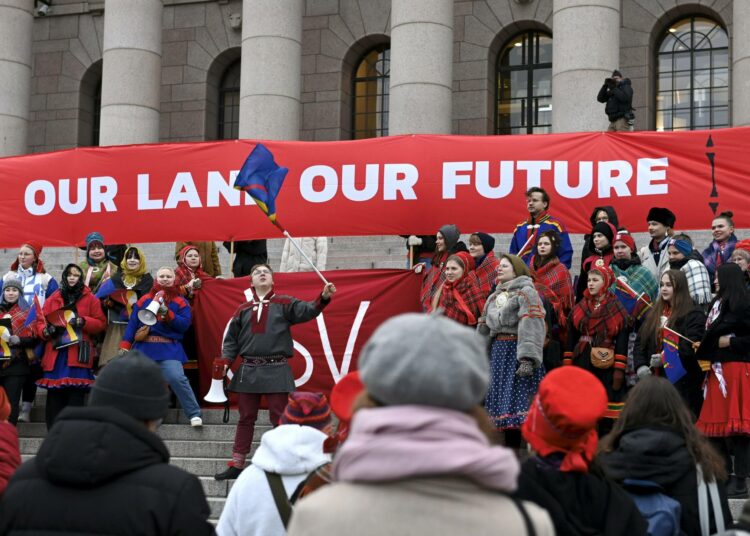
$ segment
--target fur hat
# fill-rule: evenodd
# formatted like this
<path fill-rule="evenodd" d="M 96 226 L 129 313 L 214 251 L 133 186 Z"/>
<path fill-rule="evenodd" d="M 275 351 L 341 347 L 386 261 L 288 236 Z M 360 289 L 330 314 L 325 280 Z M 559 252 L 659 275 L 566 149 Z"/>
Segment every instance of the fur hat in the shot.
<path fill-rule="evenodd" d="M 465 412 L 482 402 L 489 384 L 489 367 L 484 343 L 471 329 L 443 316 L 408 313 L 393 317 L 379 326 L 362 349 L 359 359 L 360 378 L 371 398 L 383 405 L 417 405 L 447 408 Z"/>
<path fill-rule="evenodd" d="M 495 238 L 488 234 L 483 232 L 476 232 L 471 235 L 476 236 L 480 241 L 484 250 L 485 254 L 487 254 L 493 251 L 495 244 Z"/>
<path fill-rule="evenodd" d="M 540 383 L 537 395 L 532 402 L 526 420 L 522 426 L 522 434 L 531 447 L 544 457 L 557 451 L 565 454 L 560 471 L 586 472 L 595 454 L 598 441 L 596 427 L 598 422 L 605 414 L 607 407 L 607 394 L 600 381 L 591 373 L 579 367 L 559 367 L 549 372 Z"/>
<path fill-rule="evenodd" d="M 288 394 L 288 403 L 283 413 L 280 418 L 280 424 L 295 424 L 305 426 L 309 426 L 321 430 L 331 422 L 331 409 L 326 396 L 320 393 L 298 391 Z"/>
<path fill-rule="evenodd" d="M 652 207 L 649 211 L 646 221 L 655 221 L 667 227 L 673 228 L 676 222 L 676 217 L 672 211 L 667 208 L 656 207 Z"/>
<path fill-rule="evenodd" d="M 138 350 L 131 350 L 121 357 L 115 359 L 108 364 L 98 376 L 93 386 L 89 400 L 89 406 L 103 406 L 114 407 L 140 421 L 156 420 L 164 417 L 168 409 L 169 397 L 167 386 L 159 366 L 154 361 Z"/>
<path fill-rule="evenodd" d="M 632 236 L 628 231 L 623 229 L 623 230 L 618 231 L 615 237 L 613 244 L 617 242 L 622 242 L 629 247 L 632 253 L 636 252 L 636 245 L 634 240 Z"/>

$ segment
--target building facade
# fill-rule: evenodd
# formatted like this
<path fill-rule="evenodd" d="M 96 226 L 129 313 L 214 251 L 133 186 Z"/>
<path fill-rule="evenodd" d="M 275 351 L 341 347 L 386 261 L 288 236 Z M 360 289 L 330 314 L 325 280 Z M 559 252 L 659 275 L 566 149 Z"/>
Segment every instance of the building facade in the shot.
<path fill-rule="evenodd" d="M 595 94 L 615 67 L 633 81 L 636 128 L 643 131 L 750 125 L 750 3 L 746 0 L 240 0 L 161 0 L 52 1 L 0 0 L 0 87 L 0 153 L 5 156 L 84 146 L 245 138 L 341 140 L 405 133 L 447 133 L 467 135 L 514 134 L 604 130 L 608 123 Z"/>

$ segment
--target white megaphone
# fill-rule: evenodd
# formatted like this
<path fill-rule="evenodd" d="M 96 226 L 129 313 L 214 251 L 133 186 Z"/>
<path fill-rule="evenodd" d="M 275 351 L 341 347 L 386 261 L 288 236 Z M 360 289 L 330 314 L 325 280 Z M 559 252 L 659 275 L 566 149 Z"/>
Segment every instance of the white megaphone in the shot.
<path fill-rule="evenodd" d="M 223 380 L 221 379 L 212 379 L 211 386 L 209 392 L 205 395 L 204 400 L 210 403 L 223 403 L 227 401 L 227 398 L 224 391 Z"/>
<path fill-rule="evenodd" d="M 163 303 L 163 295 L 160 291 L 154 297 L 149 305 L 144 309 L 139 310 L 137 315 L 140 322 L 147 326 L 154 326 L 157 322 L 157 314 L 159 309 Z"/>

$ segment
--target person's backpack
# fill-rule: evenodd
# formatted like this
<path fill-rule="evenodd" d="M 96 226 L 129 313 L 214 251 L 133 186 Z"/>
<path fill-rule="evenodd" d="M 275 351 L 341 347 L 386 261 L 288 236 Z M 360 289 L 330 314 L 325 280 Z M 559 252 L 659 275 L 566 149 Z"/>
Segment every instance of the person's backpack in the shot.
<path fill-rule="evenodd" d="M 654 482 L 645 480 L 627 479 L 623 481 L 623 486 L 632 498 L 641 514 L 648 524 L 647 532 L 648 536 L 680 536 L 681 506 L 679 502 L 665 494 L 663 488 Z"/>

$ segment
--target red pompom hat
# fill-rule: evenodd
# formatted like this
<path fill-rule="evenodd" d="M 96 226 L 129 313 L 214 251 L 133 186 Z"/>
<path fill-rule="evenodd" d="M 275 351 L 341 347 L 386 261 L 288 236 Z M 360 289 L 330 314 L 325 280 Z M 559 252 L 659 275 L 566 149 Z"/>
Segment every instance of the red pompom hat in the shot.
<path fill-rule="evenodd" d="M 607 408 L 607 394 L 600 381 L 591 373 L 581 368 L 573 366 L 563 366 L 553 370 L 546 375 L 540 384 L 538 392 L 532 403 L 526 420 L 522 426 L 522 435 L 533 449 L 543 457 L 559 451 L 565 454 L 560 470 L 568 472 L 587 472 L 596 452 L 598 440 L 596 428 L 598 422 L 604 415 Z"/>

